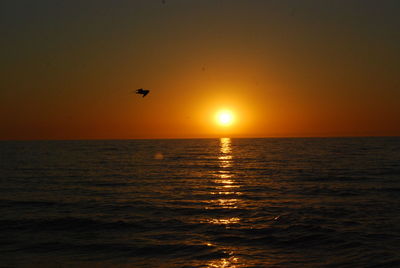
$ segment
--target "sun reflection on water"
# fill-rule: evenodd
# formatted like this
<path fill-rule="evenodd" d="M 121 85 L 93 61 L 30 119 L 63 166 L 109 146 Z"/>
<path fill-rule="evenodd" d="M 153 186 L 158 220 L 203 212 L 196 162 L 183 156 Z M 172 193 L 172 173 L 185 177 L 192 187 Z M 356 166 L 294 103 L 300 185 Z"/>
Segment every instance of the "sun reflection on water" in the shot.
<path fill-rule="evenodd" d="M 208 222 L 214 224 L 225 225 L 237 223 L 240 221 L 240 218 L 234 217 L 233 218 L 221 219 L 212 219 Z"/>
<path fill-rule="evenodd" d="M 213 175 L 216 177 L 213 181 L 215 185 L 214 186 L 215 190 L 210 193 L 215 196 L 219 196 L 219 198 L 210 200 L 207 202 L 211 205 L 206 207 L 206 209 L 238 209 L 240 201 L 237 196 L 241 195 L 240 186 L 235 179 L 234 175 L 231 169 L 233 166 L 233 158 L 232 153 L 231 138 L 220 138 L 220 148 L 218 158 L 218 162 L 220 169 Z M 240 222 L 240 218 L 234 217 L 222 217 L 218 218 L 214 218 L 206 221 L 212 224 L 221 224 L 223 225 L 236 224 Z"/>
<path fill-rule="evenodd" d="M 234 209 L 238 208 L 237 204 L 239 200 L 237 199 L 219 199 L 215 200 L 212 200 L 208 202 L 212 205 L 214 205 L 210 207 L 206 207 L 206 209 L 214 209 L 218 208 L 229 209 Z M 213 222 L 218 222 L 216 221 L 210 221 Z"/>
<path fill-rule="evenodd" d="M 220 141 L 221 153 L 226 154 L 230 154 L 231 152 L 231 139 L 229 138 L 220 138 Z"/>
<path fill-rule="evenodd" d="M 207 267 L 218 268 L 228 268 L 226 267 L 235 268 L 239 266 L 237 266 L 238 260 L 239 259 L 233 256 L 229 258 L 223 258 L 218 260 L 214 260 L 209 263 Z"/>
<path fill-rule="evenodd" d="M 204 209 L 211 210 L 217 210 L 211 214 L 213 217 L 202 219 L 201 222 L 213 225 L 223 226 L 227 229 L 232 229 L 235 225 L 239 225 L 242 219 L 235 213 L 235 209 L 239 209 L 243 201 L 239 197 L 243 194 L 240 190 L 241 186 L 237 179 L 233 170 L 234 166 L 234 160 L 232 152 L 231 139 L 229 138 L 221 138 L 218 156 L 218 163 L 219 169 L 213 173 L 214 178 L 212 181 L 212 189 L 210 193 L 213 197 L 206 201 L 207 205 Z M 237 248 L 233 245 L 219 245 L 217 244 L 212 246 L 221 248 L 224 252 L 230 255 L 219 259 L 212 260 L 206 264 L 206 267 L 214 267 L 218 268 L 229 267 L 243 267 L 236 255 Z M 208 246 L 213 244 L 206 242 Z M 220 210 L 220 214 L 216 212 Z"/>
<path fill-rule="evenodd" d="M 220 155 L 218 156 L 219 164 L 221 168 L 228 168 L 232 166 L 232 156 L 231 151 L 232 153 L 231 144 L 231 139 L 229 138 L 221 138 L 220 141 Z"/>

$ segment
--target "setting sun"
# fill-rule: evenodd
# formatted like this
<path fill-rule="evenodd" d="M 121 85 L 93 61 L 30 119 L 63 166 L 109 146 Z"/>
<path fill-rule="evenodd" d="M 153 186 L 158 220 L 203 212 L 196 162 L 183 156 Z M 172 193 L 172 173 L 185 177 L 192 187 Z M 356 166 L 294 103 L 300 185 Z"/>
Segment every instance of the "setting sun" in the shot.
<path fill-rule="evenodd" d="M 216 116 L 217 123 L 222 126 L 228 126 L 232 124 L 234 120 L 234 116 L 232 112 L 227 110 L 223 110 L 225 111 L 219 111 Z"/>

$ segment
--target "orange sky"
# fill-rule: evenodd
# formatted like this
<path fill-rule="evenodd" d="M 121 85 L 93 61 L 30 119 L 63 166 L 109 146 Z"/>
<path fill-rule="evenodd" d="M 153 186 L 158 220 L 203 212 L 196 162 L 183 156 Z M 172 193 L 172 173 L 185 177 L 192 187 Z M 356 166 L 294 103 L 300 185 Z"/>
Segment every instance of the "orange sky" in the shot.
<path fill-rule="evenodd" d="M 5 41 L 1 43 L 0 116 L 0 139 L 98 139 L 232 137 L 319 136 L 371 136 L 400 135 L 400 67 L 399 2 L 395 1 L 284 1 L 229 0 L 169 1 L 110 1 L 100 0 L 95 2 L 63 1 L 2 1 L 0 9 L 2 21 L 0 27 Z M 235 123 L 228 127 L 222 127 L 215 123 L 215 113 L 221 109 L 229 109 L 235 113 Z M 151 89 L 150 94 L 144 98 L 129 92 L 139 88 Z"/>

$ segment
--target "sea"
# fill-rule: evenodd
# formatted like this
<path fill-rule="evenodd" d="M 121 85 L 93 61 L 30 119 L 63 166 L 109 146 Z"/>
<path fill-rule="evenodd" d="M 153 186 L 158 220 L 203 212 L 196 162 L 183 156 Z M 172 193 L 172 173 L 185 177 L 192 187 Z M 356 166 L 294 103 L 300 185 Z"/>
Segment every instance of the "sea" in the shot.
<path fill-rule="evenodd" d="M 46 141 L 0 141 L 0 267 L 248 267 L 400 267 L 400 137 L 376 137 L 372 138 L 281 138 L 247 139 L 224 138 L 216 139 L 144 140 Z"/>

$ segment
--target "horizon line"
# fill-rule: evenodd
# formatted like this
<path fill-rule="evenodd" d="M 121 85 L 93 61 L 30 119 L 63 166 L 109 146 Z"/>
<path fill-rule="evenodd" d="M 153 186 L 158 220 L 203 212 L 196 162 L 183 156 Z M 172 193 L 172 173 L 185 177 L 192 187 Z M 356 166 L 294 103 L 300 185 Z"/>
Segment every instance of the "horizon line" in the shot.
<path fill-rule="evenodd" d="M 236 139 L 320 139 L 327 138 L 325 139 L 334 138 L 400 138 L 400 135 L 367 135 L 363 136 L 349 135 L 342 135 L 340 136 L 264 136 L 242 137 L 230 137 L 226 136 L 214 137 L 169 137 L 162 138 L 158 137 L 152 138 L 89 138 L 85 139 L 85 138 L 47 139 L 0 139 L 0 142 L 17 142 L 40 141 L 118 141 L 141 140 L 194 140 L 217 139 L 225 138 Z"/>

